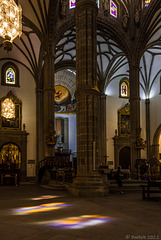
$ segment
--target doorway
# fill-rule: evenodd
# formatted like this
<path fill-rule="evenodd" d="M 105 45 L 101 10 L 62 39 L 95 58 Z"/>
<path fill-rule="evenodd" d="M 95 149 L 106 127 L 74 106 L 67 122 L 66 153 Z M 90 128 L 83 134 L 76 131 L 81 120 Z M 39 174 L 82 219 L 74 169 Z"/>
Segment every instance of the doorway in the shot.
<path fill-rule="evenodd" d="M 119 153 L 119 164 L 122 168 L 123 169 L 130 169 L 131 164 L 130 157 L 130 147 L 125 146 L 125 147 L 122 148 Z"/>

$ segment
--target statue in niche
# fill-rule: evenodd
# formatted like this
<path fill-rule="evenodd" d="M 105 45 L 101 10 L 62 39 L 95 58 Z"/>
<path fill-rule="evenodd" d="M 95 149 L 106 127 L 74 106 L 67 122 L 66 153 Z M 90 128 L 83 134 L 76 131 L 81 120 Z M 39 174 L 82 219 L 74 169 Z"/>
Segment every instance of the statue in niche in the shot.
<path fill-rule="evenodd" d="M 46 137 L 46 143 L 48 146 L 52 146 L 56 144 L 57 139 L 56 132 L 57 131 L 53 130 L 53 124 L 51 120 L 49 123 L 49 131 Z"/>
<path fill-rule="evenodd" d="M 108 0 L 102 0 L 102 6 L 104 10 L 104 14 L 107 15 L 108 13 L 109 8 L 109 4 Z"/>
<path fill-rule="evenodd" d="M 135 145 L 135 149 L 144 149 L 146 146 L 146 140 L 145 142 L 141 136 L 141 128 L 139 128 L 138 131 L 138 135 Z"/>
<path fill-rule="evenodd" d="M 129 18 L 127 13 L 126 11 L 122 17 L 122 24 L 124 29 L 126 30 L 128 27 Z"/>
<path fill-rule="evenodd" d="M 65 17 L 66 15 L 67 4 L 67 0 L 61 0 L 61 12 L 60 12 L 62 17 Z"/>

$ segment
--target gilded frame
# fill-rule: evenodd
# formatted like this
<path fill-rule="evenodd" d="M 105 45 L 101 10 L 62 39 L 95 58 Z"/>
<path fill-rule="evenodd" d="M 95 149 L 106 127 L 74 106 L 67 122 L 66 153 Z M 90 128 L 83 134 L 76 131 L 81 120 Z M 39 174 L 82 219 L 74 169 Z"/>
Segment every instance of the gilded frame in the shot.
<path fill-rule="evenodd" d="M 118 111 L 118 135 L 121 136 L 129 136 L 130 134 L 130 106 L 128 102 L 125 106 Z"/>
<path fill-rule="evenodd" d="M 6 98 L 10 98 L 15 105 L 15 117 L 14 119 L 10 119 L 6 120 L 7 119 L 0 114 L 0 128 L 2 130 L 21 130 L 22 120 L 22 104 L 21 100 L 17 98 L 13 95 L 12 91 L 9 91 L 7 95 L 1 98 L 0 99 L 0 112 L 1 114 L 1 107 L 2 103 Z"/>

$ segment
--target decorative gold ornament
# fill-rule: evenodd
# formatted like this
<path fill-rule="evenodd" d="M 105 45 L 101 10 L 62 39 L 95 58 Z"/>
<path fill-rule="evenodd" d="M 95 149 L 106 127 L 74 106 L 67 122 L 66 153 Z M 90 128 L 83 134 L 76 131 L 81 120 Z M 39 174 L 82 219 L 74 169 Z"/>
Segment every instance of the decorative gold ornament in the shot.
<path fill-rule="evenodd" d="M 49 131 L 46 137 L 46 141 L 45 141 L 48 146 L 51 146 L 56 145 L 57 139 L 56 131 L 54 130 L 53 129 L 53 124 L 51 120 L 49 123 Z"/>
<path fill-rule="evenodd" d="M 139 132 L 135 145 L 135 149 L 139 149 L 137 150 L 142 149 L 144 149 L 146 146 L 146 140 L 145 142 L 141 136 L 141 130 L 140 128 Z"/>
<path fill-rule="evenodd" d="M 1 105 L 2 108 L 1 113 L 2 117 L 3 117 L 7 119 L 15 118 L 15 105 L 11 99 L 10 98 L 6 98 L 2 103 L 2 107 Z"/>

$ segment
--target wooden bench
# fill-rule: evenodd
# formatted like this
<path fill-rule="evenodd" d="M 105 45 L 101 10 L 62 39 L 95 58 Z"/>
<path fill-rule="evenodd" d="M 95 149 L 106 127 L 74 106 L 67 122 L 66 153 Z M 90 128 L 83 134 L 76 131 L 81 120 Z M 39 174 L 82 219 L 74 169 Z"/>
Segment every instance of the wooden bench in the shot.
<path fill-rule="evenodd" d="M 147 184 L 141 185 L 139 186 L 142 187 L 142 199 L 144 200 L 148 199 L 146 200 L 151 200 L 152 196 L 151 198 L 151 194 L 156 193 L 161 193 L 161 181 L 148 181 Z"/>

